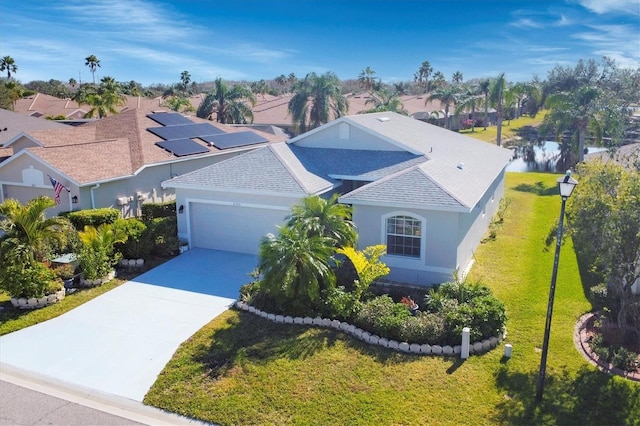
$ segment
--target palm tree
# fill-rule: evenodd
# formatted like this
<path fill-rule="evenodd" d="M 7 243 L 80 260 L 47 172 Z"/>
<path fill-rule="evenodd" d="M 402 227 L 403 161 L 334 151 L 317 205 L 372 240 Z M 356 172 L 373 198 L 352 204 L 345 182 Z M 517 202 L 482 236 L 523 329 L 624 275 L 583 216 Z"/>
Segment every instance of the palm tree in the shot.
<path fill-rule="evenodd" d="M 454 84 L 458 84 L 462 83 L 463 79 L 463 75 L 460 71 L 456 71 L 452 76 L 452 81 Z"/>
<path fill-rule="evenodd" d="M 352 211 L 350 206 L 338 203 L 338 194 L 334 194 L 330 199 L 326 200 L 316 195 L 306 197 L 302 200 L 302 204 L 294 205 L 291 210 L 291 214 L 287 217 L 287 226 L 291 228 L 301 228 L 308 236 L 323 236 L 330 239 L 335 247 L 341 247 L 354 246 L 357 240 L 357 235 L 355 226 L 351 219 Z"/>
<path fill-rule="evenodd" d="M 93 78 L 93 84 L 95 87 L 95 72 L 98 66 L 99 68 L 100 66 L 100 60 L 94 55 L 89 55 L 89 56 L 85 58 L 85 65 L 88 66 L 92 74 Z"/>
<path fill-rule="evenodd" d="M 331 257 L 334 253 L 333 240 L 321 235 L 310 236 L 301 228 L 282 227 L 278 238 L 271 234 L 262 241 L 260 248 L 260 260 L 258 268 L 263 277 L 262 284 L 263 288 L 276 297 L 283 297 L 291 301 L 294 307 L 303 310 L 314 307 L 314 303 L 319 299 L 322 290 L 330 288 L 335 285 L 335 274 L 329 265 Z"/>
<path fill-rule="evenodd" d="M 341 86 L 340 81 L 334 73 L 328 72 L 322 75 L 318 75 L 312 72 L 306 75 L 304 79 L 297 82 L 294 87 L 295 94 L 290 101 L 288 105 L 288 111 L 291 115 L 297 130 L 302 133 L 311 128 L 314 128 L 328 122 L 333 118 L 338 118 L 346 114 L 348 110 L 348 102 L 341 92 Z"/>
<path fill-rule="evenodd" d="M 484 130 L 488 129 L 487 128 L 488 119 L 489 97 L 491 82 L 489 79 L 485 79 L 481 81 L 478 86 L 480 92 L 483 96 L 484 114 L 484 120 L 483 118 L 484 126 Z"/>
<path fill-rule="evenodd" d="M 429 77 L 432 73 L 433 69 L 429 62 L 430 61 L 424 61 L 419 69 L 417 73 L 414 74 L 414 81 L 418 83 L 419 86 L 423 88 L 424 92 L 426 93 L 429 87 L 428 82 Z"/>
<path fill-rule="evenodd" d="M 63 242 L 65 238 L 65 231 L 70 230 L 70 223 L 65 219 L 57 216 L 46 219 L 45 210 L 56 205 L 54 199 L 44 196 L 38 196 L 30 201 L 25 205 L 14 199 L 8 199 L 0 205 L 0 215 L 3 219 L 0 223 L 0 229 L 6 233 L 0 240 L 0 259 L 15 261 L 31 264 L 47 260 L 49 248 L 52 242 Z"/>
<path fill-rule="evenodd" d="M 73 88 L 77 85 L 77 81 L 73 78 L 71 78 L 68 80 L 68 84 Z"/>
<path fill-rule="evenodd" d="M 99 118 L 103 118 L 110 114 L 117 114 L 118 110 L 117 107 L 126 104 L 126 98 L 122 91 L 121 86 L 111 77 L 107 76 L 101 79 L 101 83 L 96 92 L 87 94 L 86 99 L 86 103 L 92 107 L 86 115 L 89 119 L 97 114 Z"/>
<path fill-rule="evenodd" d="M 404 107 L 397 93 L 392 93 L 387 89 L 385 88 L 379 91 L 370 92 L 370 98 L 368 98 L 364 105 L 373 104 L 373 108 L 361 112 L 363 113 L 369 113 L 386 111 L 390 111 L 405 115 L 409 115 L 408 111 Z"/>
<path fill-rule="evenodd" d="M 443 87 L 447 85 L 447 82 L 445 77 L 443 73 L 439 71 L 436 71 L 433 75 L 433 76 L 432 80 L 429 85 L 428 90 L 435 90 Z"/>
<path fill-rule="evenodd" d="M 459 93 L 455 103 L 455 115 L 457 116 L 461 113 L 471 109 L 471 118 L 472 122 L 470 131 L 475 132 L 476 109 L 482 101 L 482 99 L 479 86 L 475 85 L 468 85 L 468 84 L 461 87 L 462 91 Z"/>
<path fill-rule="evenodd" d="M 429 101 L 435 100 L 439 100 L 444 105 L 445 123 L 445 128 L 450 129 L 449 109 L 452 104 L 455 104 L 458 94 L 458 88 L 453 85 L 445 85 L 434 90 L 427 98 L 425 102 L 425 106 Z"/>
<path fill-rule="evenodd" d="M 505 94 L 508 88 L 504 73 L 502 73 L 497 78 L 492 81 L 489 94 L 489 102 L 496 109 L 497 133 L 496 141 L 498 146 L 501 146 L 501 140 L 502 124 L 504 117 L 504 112 Z"/>
<path fill-rule="evenodd" d="M 581 163 L 584 159 L 584 152 L 585 140 L 588 129 L 593 129 L 597 140 L 601 138 L 602 133 L 599 115 L 601 111 L 599 100 L 602 95 L 601 91 L 597 88 L 593 86 L 582 86 L 576 90 L 549 95 L 545 103 L 548 110 L 541 127 L 541 131 L 545 132 L 552 128 L 555 130 L 559 141 L 561 138 L 561 134 L 566 130 L 577 130 L 578 138 L 577 151 L 577 161 Z"/>
<path fill-rule="evenodd" d="M 0 61 L 0 71 L 5 71 L 6 69 L 7 75 L 7 79 L 11 79 L 11 74 L 17 72 L 18 68 L 16 64 L 15 66 L 15 61 L 12 57 L 8 56 L 4 56 Z"/>
<path fill-rule="evenodd" d="M 358 77 L 359 82 L 366 92 L 371 91 L 374 84 L 374 75 L 377 73 L 368 66 L 363 70 L 361 71 Z"/>
<path fill-rule="evenodd" d="M 161 105 L 169 107 L 172 110 L 178 112 L 186 112 L 193 111 L 194 109 L 190 102 L 189 98 L 177 96 L 173 96 L 166 98 Z"/>
<path fill-rule="evenodd" d="M 263 100 L 265 100 L 265 94 L 268 93 L 269 89 L 267 82 L 263 79 L 260 80 L 255 82 L 251 82 L 250 85 L 251 90 L 254 95 L 258 95 L 258 94 L 262 96 Z"/>
<path fill-rule="evenodd" d="M 183 92 L 183 95 L 186 96 L 188 95 L 188 89 L 189 85 L 191 82 L 191 77 L 188 71 L 187 72 L 186 70 L 181 73 L 180 80 L 181 81 L 180 85 Z"/>
<path fill-rule="evenodd" d="M 201 118 L 209 118 L 216 110 L 217 121 L 224 124 L 245 124 L 253 121 L 253 114 L 250 107 L 244 102 L 248 102 L 253 106 L 256 102 L 256 98 L 250 89 L 245 86 L 237 84 L 230 89 L 220 77 L 214 81 L 214 89 L 204 99 L 197 111 L 197 116 Z"/>

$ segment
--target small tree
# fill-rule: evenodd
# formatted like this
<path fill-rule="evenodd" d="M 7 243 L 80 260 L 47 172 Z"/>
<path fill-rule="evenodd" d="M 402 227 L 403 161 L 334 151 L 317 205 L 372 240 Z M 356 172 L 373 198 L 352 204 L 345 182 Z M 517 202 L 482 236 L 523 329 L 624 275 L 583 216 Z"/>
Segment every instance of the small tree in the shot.
<path fill-rule="evenodd" d="M 90 226 L 85 226 L 84 231 L 78 232 L 84 245 L 79 254 L 80 265 L 86 279 L 92 280 L 108 275 L 118 260 L 118 255 L 114 255 L 114 250 L 115 244 L 126 242 L 127 236 L 122 229 L 108 224 L 102 224 L 97 228 Z"/>

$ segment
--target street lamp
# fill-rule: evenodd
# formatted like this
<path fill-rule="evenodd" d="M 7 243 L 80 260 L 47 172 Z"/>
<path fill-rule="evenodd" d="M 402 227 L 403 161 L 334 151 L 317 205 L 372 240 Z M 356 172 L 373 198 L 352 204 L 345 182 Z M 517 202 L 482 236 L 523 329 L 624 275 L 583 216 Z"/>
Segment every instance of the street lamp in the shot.
<path fill-rule="evenodd" d="M 547 311 L 541 361 L 536 390 L 536 401 L 541 402 L 543 393 L 546 370 L 546 365 L 548 350 L 552 315 L 557 274 L 561 244 L 563 232 L 563 224 L 566 200 L 570 197 L 574 189 L 578 182 L 571 177 L 571 171 L 567 171 L 565 176 L 557 179 L 562 200 L 560 216 L 556 239 L 556 245 L 549 297 Z"/>

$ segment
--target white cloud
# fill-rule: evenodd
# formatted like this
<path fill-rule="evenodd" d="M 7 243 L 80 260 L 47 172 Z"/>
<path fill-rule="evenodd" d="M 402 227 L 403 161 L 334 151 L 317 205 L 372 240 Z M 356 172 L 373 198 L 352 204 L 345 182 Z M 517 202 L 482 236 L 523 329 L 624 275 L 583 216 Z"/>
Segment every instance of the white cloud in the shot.
<path fill-rule="evenodd" d="M 528 28 L 543 28 L 543 25 L 532 20 L 533 19 L 526 18 L 522 18 L 508 24 L 511 26 L 513 26 L 521 28 L 525 27 Z"/>
<path fill-rule="evenodd" d="M 572 25 L 573 23 L 573 21 L 572 21 L 564 15 L 561 15 L 558 21 L 554 23 L 554 26 L 560 27 Z"/>
<path fill-rule="evenodd" d="M 592 48 L 594 54 L 600 56 L 608 56 L 614 58 L 620 65 L 628 67 L 640 67 L 640 51 L 638 48 L 638 37 L 637 30 L 634 26 L 628 25 L 590 25 L 590 31 L 577 33 L 572 35 L 573 38 L 586 43 Z"/>
<path fill-rule="evenodd" d="M 636 15 L 640 15 L 640 2 L 637 0 L 577 0 L 580 5 L 598 14 L 602 14 L 618 12 L 626 13 Z"/>

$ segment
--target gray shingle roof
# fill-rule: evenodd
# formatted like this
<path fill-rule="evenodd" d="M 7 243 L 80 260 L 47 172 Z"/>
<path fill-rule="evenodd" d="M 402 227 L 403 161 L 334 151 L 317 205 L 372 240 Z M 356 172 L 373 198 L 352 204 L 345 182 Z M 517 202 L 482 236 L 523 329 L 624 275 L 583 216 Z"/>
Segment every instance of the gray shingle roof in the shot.
<path fill-rule="evenodd" d="M 267 146 L 223 161 L 163 182 L 163 186 L 175 188 L 203 189 L 207 188 L 214 189 L 227 189 L 250 191 L 259 191 L 305 195 L 306 192 L 298 181 L 271 148 Z"/>

